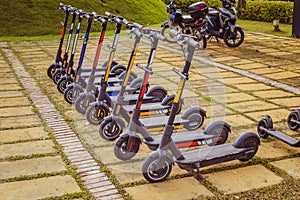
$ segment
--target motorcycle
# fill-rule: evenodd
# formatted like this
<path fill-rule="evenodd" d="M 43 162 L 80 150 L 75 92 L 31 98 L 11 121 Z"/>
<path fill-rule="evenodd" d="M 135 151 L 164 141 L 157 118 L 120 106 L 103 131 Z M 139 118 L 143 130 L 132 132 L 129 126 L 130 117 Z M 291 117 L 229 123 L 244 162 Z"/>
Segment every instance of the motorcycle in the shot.
<path fill-rule="evenodd" d="M 237 13 L 236 9 L 231 5 L 235 3 L 235 0 L 220 0 L 222 1 L 222 5 L 223 7 L 219 9 L 219 11 L 212 8 L 209 8 L 208 13 L 205 17 L 206 19 L 205 30 L 206 28 L 207 39 L 212 38 L 210 37 L 214 36 L 218 39 L 219 38 L 223 39 L 225 43 L 228 47 L 237 47 L 241 45 L 243 43 L 244 39 L 244 33 L 241 27 L 237 25 L 236 26 L 237 17 Z"/>
<path fill-rule="evenodd" d="M 162 26 L 161 34 L 165 36 L 169 42 L 176 42 L 176 40 L 171 39 L 169 34 L 168 33 L 171 29 L 175 29 L 180 32 L 185 34 L 189 34 L 195 36 L 195 38 L 203 48 L 206 48 L 207 44 L 207 40 L 205 36 L 204 35 L 206 30 L 202 28 L 205 23 L 205 19 L 204 21 L 205 16 L 208 12 L 208 6 L 206 3 L 202 2 L 198 2 L 191 5 L 188 8 L 190 16 L 183 16 L 181 12 L 181 11 L 176 9 L 176 4 L 175 0 L 172 0 L 170 4 L 167 7 L 168 17 L 168 21 L 162 23 L 161 28 Z"/>

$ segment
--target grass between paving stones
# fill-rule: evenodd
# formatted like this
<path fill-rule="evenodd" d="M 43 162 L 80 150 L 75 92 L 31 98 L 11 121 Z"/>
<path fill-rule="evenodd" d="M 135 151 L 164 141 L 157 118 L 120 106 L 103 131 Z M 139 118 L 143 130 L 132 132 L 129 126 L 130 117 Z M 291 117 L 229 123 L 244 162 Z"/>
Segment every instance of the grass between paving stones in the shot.
<path fill-rule="evenodd" d="M 274 186 L 267 187 L 260 189 L 256 189 L 248 191 L 242 193 L 238 193 L 230 195 L 225 195 L 220 191 L 218 191 L 216 187 L 205 179 L 203 179 L 201 183 L 213 192 L 217 196 L 212 198 L 203 197 L 199 197 L 199 199 L 214 199 L 218 198 L 225 199 L 247 199 L 255 197 L 255 198 L 274 199 L 280 199 L 289 197 L 292 199 L 289 195 L 291 194 L 296 197 L 299 192 L 300 185 L 299 181 L 289 176 L 283 171 L 276 167 L 271 164 L 270 165 L 271 161 L 284 159 L 286 158 L 278 158 L 271 160 L 266 159 L 262 159 L 255 157 L 254 159 L 247 163 L 236 164 L 231 166 L 217 168 L 204 170 L 201 170 L 202 174 L 212 173 L 212 172 L 228 170 L 242 167 L 244 166 L 260 164 L 264 166 L 272 171 L 276 174 L 284 178 L 283 182 Z M 101 168 L 101 171 L 106 173 L 109 178 L 116 186 L 119 191 L 125 199 L 131 199 L 131 197 L 125 192 L 124 187 L 129 187 L 137 185 L 147 184 L 149 183 L 143 180 L 135 183 L 121 185 L 116 178 L 109 169 L 98 160 L 96 159 Z M 181 178 L 181 174 L 180 176 L 172 176 L 169 180 Z M 191 174 L 187 173 L 182 176 L 193 176 L 196 174 Z M 63 110 L 65 109 L 61 106 L 62 107 L 60 111 L 63 116 L 64 116 Z M 59 104 L 54 100 L 52 99 L 54 104 Z M 292 157 L 299 157 L 300 155 L 297 154 Z M 46 93 L 51 100 L 50 94 L 46 92 Z M 43 81 L 45 80 L 37 80 L 37 82 Z M 86 146 L 87 144 L 83 144 Z M 71 121 L 68 122 L 71 123 Z"/>
<path fill-rule="evenodd" d="M 26 156 L 15 156 L 3 159 L 0 158 L 0 161 L 11 161 L 28 159 L 44 157 L 55 156 L 60 155 L 65 164 L 67 169 L 57 172 L 45 173 L 41 173 L 32 175 L 20 176 L 12 178 L 4 179 L 0 180 L 0 183 L 6 182 L 10 182 L 35 179 L 47 177 L 61 175 L 71 175 L 76 181 L 82 191 L 82 192 L 70 194 L 66 194 L 62 196 L 49 197 L 44 199 L 53 199 L 57 200 L 64 199 L 69 199 L 80 198 L 93 199 L 91 194 L 86 188 L 83 184 L 74 166 L 70 164 L 70 162 L 67 157 L 64 153 L 61 146 L 56 142 L 55 138 L 51 135 L 49 135 L 49 139 L 46 140 L 52 140 L 54 144 L 54 149 L 56 149 L 56 153 L 34 154 Z M 38 108 L 35 106 L 30 98 L 28 98 L 30 102 L 33 107 L 33 112 L 38 116 L 41 121 L 45 131 L 49 130 L 45 121 L 41 118 L 41 114 L 39 112 Z M 40 141 L 46 139 L 33 139 L 29 140 L 23 140 L 6 143 L 8 144 L 13 144 L 31 141 Z M 33 73 L 30 74 L 34 79 L 41 89 L 42 88 Z M 22 88 L 26 91 L 21 84 L 20 84 Z M 15 51 L 15 55 L 18 55 Z M 27 92 L 27 97 L 29 96 Z"/>

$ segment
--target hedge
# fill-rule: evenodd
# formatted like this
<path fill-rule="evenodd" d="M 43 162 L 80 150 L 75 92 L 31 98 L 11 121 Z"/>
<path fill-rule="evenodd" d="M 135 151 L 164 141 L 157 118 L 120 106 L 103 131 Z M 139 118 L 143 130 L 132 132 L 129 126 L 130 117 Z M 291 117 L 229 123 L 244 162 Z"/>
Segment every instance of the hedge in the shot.
<path fill-rule="evenodd" d="M 247 0 L 246 7 L 245 9 L 238 9 L 238 15 L 240 19 L 244 19 L 248 20 L 259 21 L 271 22 L 275 19 L 279 19 L 281 24 L 282 23 L 292 24 L 293 14 L 293 10 L 294 4 L 293 2 L 283 1 L 269 1 L 257 2 L 249 0 Z M 177 8 L 180 8 L 183 12 L 187 12 L 187 10 L 188 6 L 192 4 L 192 3 L 199 2 L 199 0 L 176 0 Z M 210 7 L 219 8 L 223 5 L 222 4 L 220 0 L 205 0 L 205 1 Z M 172 1 L 170 0 L 162 0 L 167 4 L 168 4 Z M 237 4 L 238 0 L 236 0 L 235 8 L 236 7 L 237 9 Z"/>

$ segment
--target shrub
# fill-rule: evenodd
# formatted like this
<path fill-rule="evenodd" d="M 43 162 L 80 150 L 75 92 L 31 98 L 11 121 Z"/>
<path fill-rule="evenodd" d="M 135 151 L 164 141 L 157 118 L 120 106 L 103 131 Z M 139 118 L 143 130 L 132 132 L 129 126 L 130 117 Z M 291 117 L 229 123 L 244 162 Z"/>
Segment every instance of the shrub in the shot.
<path fill-rule="evenodd" d="M 247 0 L 246 8 L 244 9 L 238 9 L 238 15 L 240 19 L 244 19 L 248 20 L 259 21 L 271 22 L 275 19 L 279 19 L 281 23 L 285 23 L 290 24 L 292 23 L 293 15 L 293 7 L 294 3 L 293 2 L 283 1 L 274 1 L 276 0 L 271 1 L 255 2 L 256 1 Z M 192 4 L 192 3 L 199 2 L 199 0 L 176 0 L 177 7 L 180 8 L 183 12 L 187 12 L 187 10 L 188 6 Z M 210 7 L 219 8 L 223 5 L 222 4 L 220 0 L 205 0 L 205 1 Z M 162 0 L 167 4 L 168 4 L 172 1 L 170 0 Z M 236 0 L 236 2 L 235 6 L 237 6 L 237 4 L 238 0 Z"/>

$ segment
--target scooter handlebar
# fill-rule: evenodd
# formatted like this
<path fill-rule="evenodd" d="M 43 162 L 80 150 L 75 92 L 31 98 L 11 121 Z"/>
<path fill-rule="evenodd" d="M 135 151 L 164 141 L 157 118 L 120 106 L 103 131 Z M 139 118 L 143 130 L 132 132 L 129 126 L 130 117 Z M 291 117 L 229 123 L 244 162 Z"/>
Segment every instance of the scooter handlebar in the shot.
<path fill-rule="evenodd" d="M 123 19 L 123 18 L 116 16 L 109 12 L 105 12 L 105 16 L 106 14 L 109 18 L 117 23 L 122 23 Z"/>
<path fill-rule="evenodd" d="M 99 22 L 99 21 L 103 23 L 107 22 L 107 20 L 108 20 L 106 16 L 102 16 L 97 14 L 96 12 L 92 12 L 93 16 L 94 16 L 94 20 L 97 22 Z"/>
<path fill-rule="evenodd" d="M 152 37 L 159 40 L 165 41 L 166 38 L 162 35 L 161 35 L 159 30 L 154 29 L 146 28 L 144 26 L 137 23 L 134 23 L 133 25 L 134 27 L 139 29 L 142 33 L 146 35 L 146 37 L 152 38 L 150 37 Z"/>
<path fill-rule="evenodd" d="M 202 48 L 199 43 L 195 40 L 193 36 L 188 35 L 180 33 L 173 29 L 169 31 L 171 32 L 169 33 L 171 37 L 176 37 L 177 42 L 185 44 L 186 43 L 190 46 L 192 46 L 201 50 L 203 50 L 203 46 Z"/>

